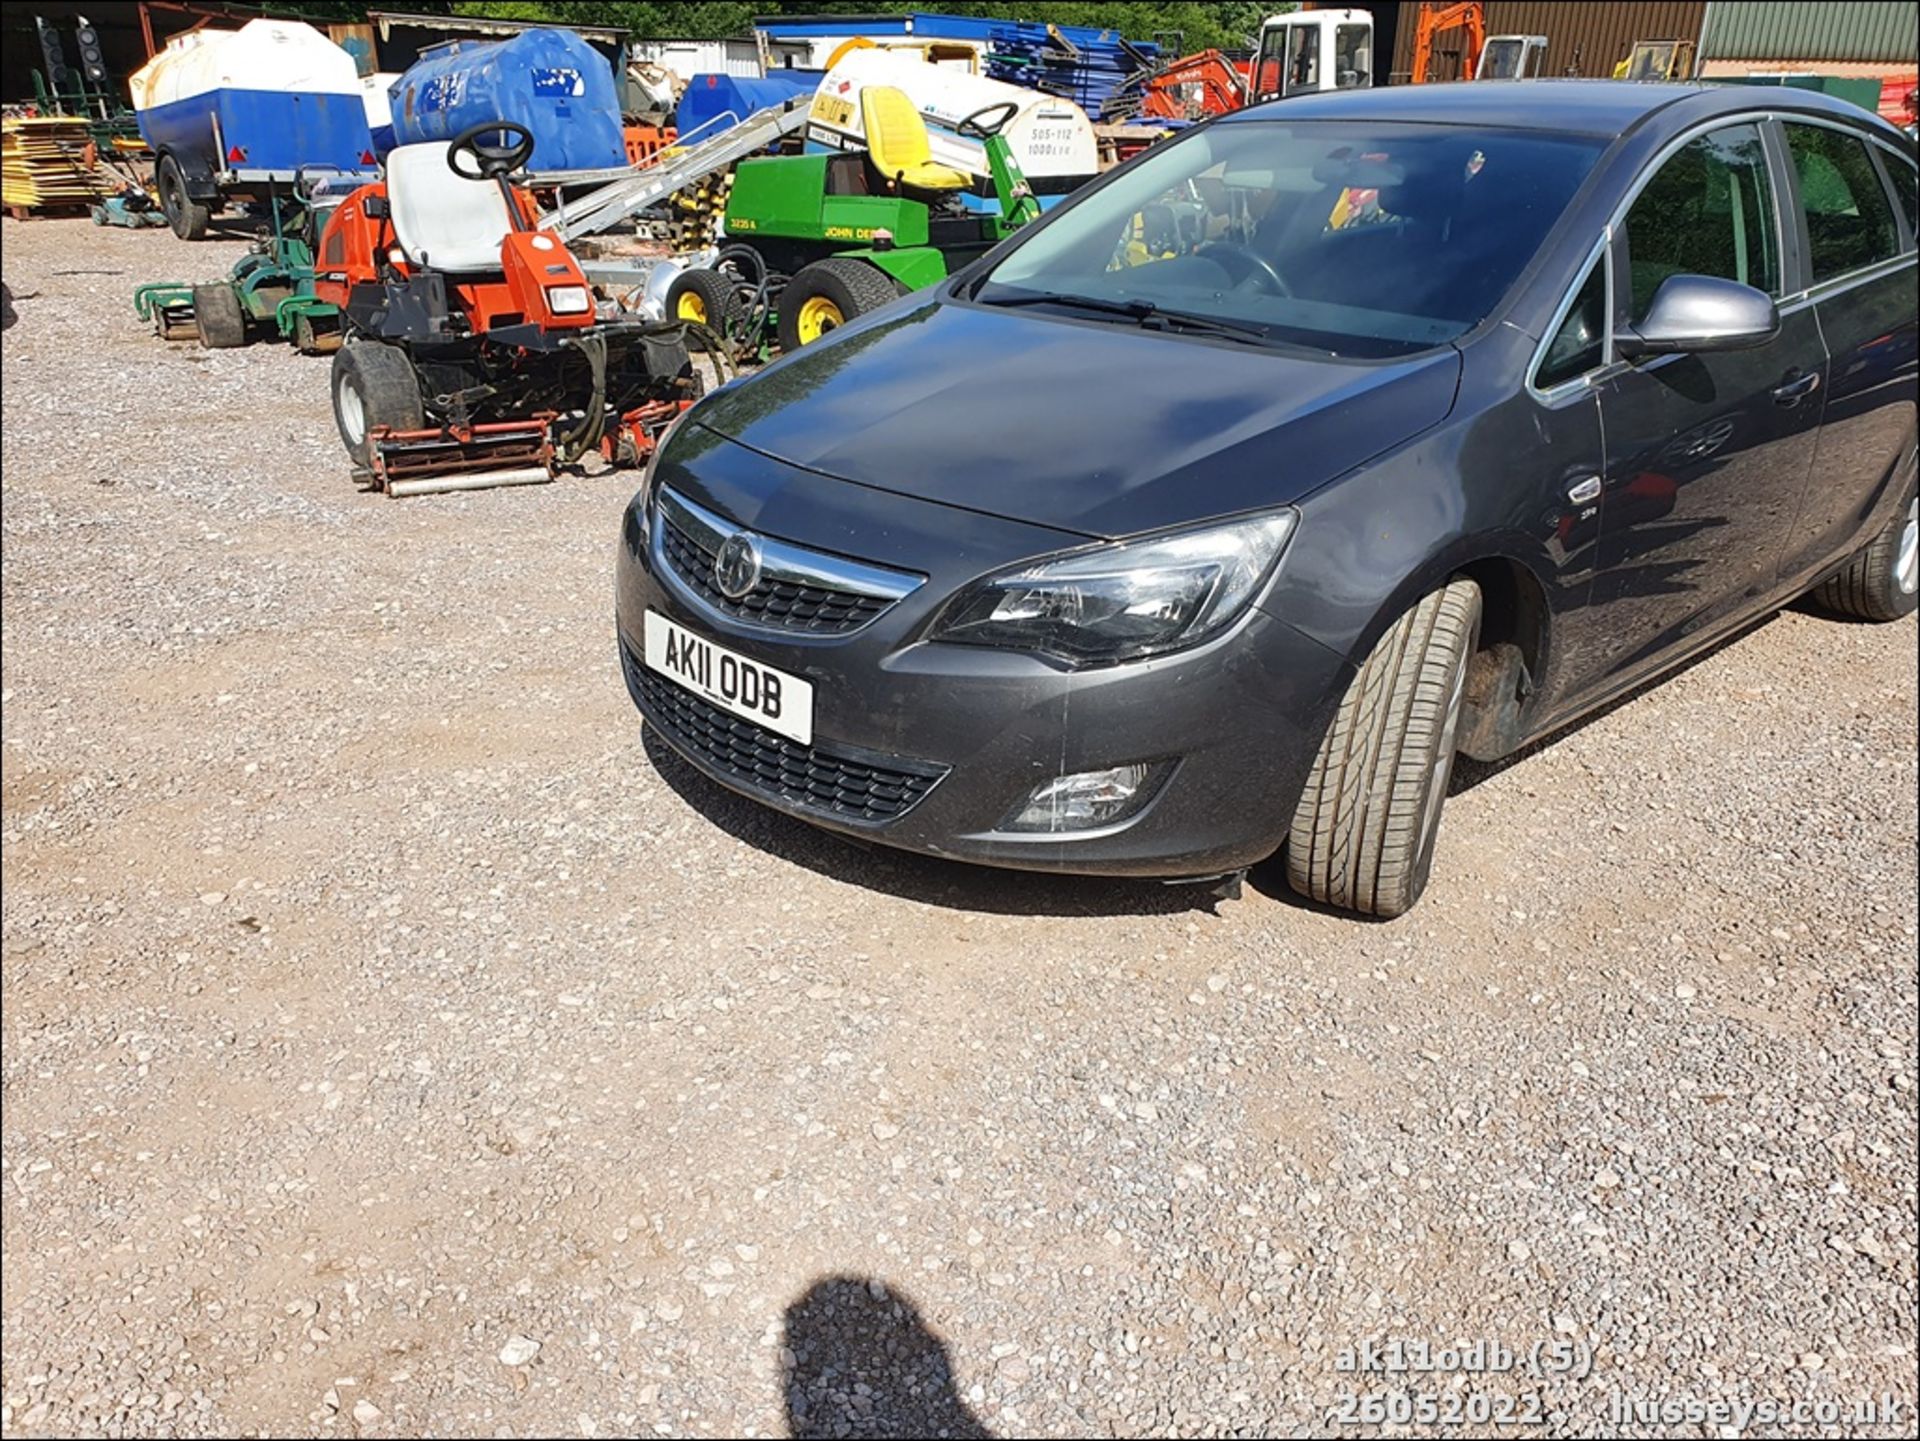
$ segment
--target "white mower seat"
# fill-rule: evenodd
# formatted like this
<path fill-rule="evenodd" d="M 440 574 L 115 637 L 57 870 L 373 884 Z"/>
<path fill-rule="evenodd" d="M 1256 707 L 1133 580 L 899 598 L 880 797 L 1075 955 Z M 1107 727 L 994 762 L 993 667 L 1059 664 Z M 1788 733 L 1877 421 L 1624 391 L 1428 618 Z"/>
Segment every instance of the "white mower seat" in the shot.
<path fill-rule="evenodd" d="M 387 157 L 387 200 L 395 236 L 411 266 L 429 265 L 443 272 L 470 273 L 500 270 L 501 241 L 513 227 L 507 202 L 496 180 L 465 179 L 448 168 L 448 143 L 427 142 L 394 148 Z"/>

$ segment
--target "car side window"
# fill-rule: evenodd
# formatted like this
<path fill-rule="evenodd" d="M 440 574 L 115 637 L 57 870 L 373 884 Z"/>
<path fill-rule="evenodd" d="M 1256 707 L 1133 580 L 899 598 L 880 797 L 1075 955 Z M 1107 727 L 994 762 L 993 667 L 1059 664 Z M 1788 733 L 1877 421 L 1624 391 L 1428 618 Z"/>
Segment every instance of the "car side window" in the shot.
<path fill-rule="evenodd" d="M 1807 222 L 1812 280 L 1817 284 L 1890 258 L 1899 253 L 1898 231 L 1893 211 L 1863 138 L 1822 126 L 1787 123 L 1785 129 Z"/>
<path fill-rule="evenodd" d="M 1635 200 L 1625 221 L 1631 288 L 1631 316 L 1636 321 L 1643 319 L 1660 284 L 1675 274 L 1695 274 L 1737 281 L 1778 297 L 1782 290 L 1777 215 L 1759 126 L 1747 122 L 1718 129 L 1693 140 L 1667 159 Z"/>
<path fill-rule="evenodd" d="M 1537 390 L 1548 390 L 1598 368 L 1604 363 L 1607 320 L 1606 312 L 1605 253 L 1592 264 L 1571 306 L 1544 352 L 1533 383 Z"/>
<path fill-rule="evenodd" d="M 1912 161 L 1895 155 L 1883 148 L 1880 157 L 1884 168 L 1891 180 L 1900 210 L 1908 218 L 1910 236 L 1920 235 L 1920 172 Z"/>

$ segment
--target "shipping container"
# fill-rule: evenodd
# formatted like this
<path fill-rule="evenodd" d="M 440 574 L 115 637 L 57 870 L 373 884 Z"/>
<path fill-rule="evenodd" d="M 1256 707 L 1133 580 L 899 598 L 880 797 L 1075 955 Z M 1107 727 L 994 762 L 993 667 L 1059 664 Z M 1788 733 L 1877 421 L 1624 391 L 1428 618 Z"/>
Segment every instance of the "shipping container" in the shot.
<path fill-rule="evenodd" d="M 1824 4 L 1801 0 L 1722 0 L 1708 6 L 1701 52 L 1707 61 L 1746 61 L 1771 68 L 1780 61 L 1802 66 L 1824 62 L 1872 62 L 1909 70 L 1915 68 L 1920 23 L 1913 0 L 1827 0 Z"/>

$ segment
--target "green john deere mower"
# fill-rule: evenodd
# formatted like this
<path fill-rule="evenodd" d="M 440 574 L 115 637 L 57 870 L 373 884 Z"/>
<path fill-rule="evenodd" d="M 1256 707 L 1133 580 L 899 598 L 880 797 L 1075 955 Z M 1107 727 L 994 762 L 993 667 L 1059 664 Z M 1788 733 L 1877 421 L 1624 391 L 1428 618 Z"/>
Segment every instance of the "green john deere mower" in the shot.
<path fill-rule="evenodd" d="M 970 210 L 959 201 L 970 177 L 932 161 L 925 124 L 907 94 L 893 87 L 866 86 L 860 96 L 868 149 L 748 159 L 737 165 L 724 214 L 725 243 L 710 268 L 684 270 L 674 281 L 665 300 L 669 316 L 708 327 L 739 352 L 763 352 L 770 324 L 782 349 L 793 350 L 907 292 L 936 283 L 1040 214 L 1037 201 L 1000 133 L 1018 109 L 1008 101 L 975 112 L 956 126 L 956 134 L 982 142 L 998 202 L 998 213 Z"/>

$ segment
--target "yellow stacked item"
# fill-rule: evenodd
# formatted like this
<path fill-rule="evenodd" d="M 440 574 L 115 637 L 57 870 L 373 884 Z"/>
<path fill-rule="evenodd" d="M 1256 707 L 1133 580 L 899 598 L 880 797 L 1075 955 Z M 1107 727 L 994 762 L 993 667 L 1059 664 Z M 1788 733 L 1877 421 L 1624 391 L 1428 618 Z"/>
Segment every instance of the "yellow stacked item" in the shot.
<path fill-rule="evenodd" d="M 89 136 L 85 120 L 55 117 L 8 117 L 0 122 L 0 204 L 30 208 L 86 205 L 114 190 L 110 180 L 87 163 Z"/>

